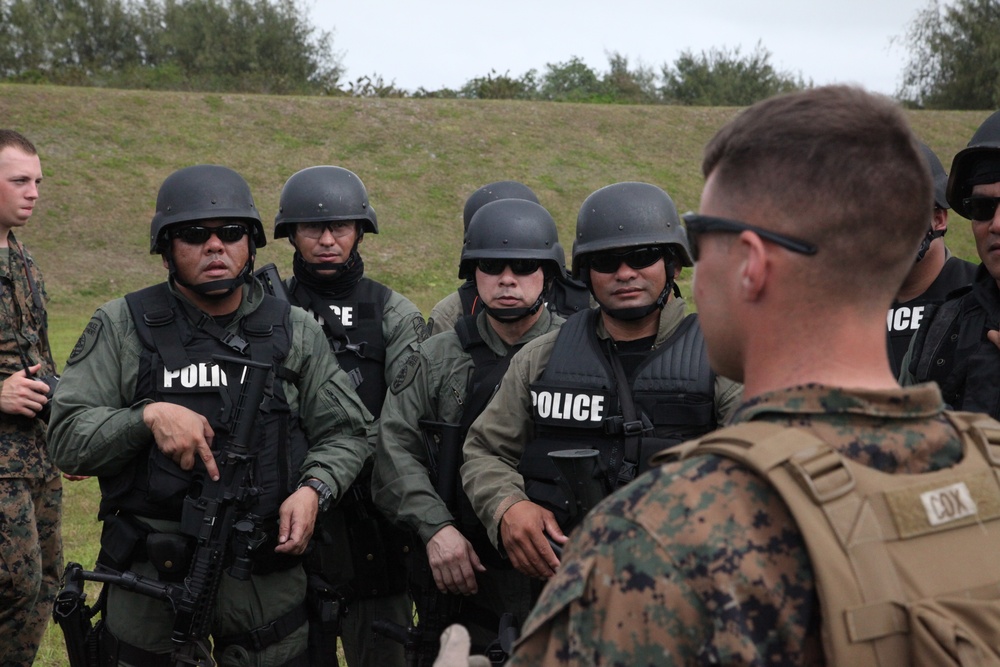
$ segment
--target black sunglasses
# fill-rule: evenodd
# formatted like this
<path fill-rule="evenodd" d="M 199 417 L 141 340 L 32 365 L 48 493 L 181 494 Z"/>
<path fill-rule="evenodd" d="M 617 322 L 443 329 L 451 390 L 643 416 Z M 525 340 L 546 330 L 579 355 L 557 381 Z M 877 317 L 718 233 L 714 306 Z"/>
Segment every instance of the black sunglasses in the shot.
<path fill-rule="evenodd" d="M 968 218 L 974 221 L 982 222 L 986 222 L 990 221 L 994 218 L 998 204 L 1000 204 L 1000 197 L 978 196 L 963 198 L 963 204 Z"/>
<path fill-rule="evenodd" d="M 608 274 L 616 272 L 623 262 L 631 268 L 636 270 L 648 267 L 664 257 L 663 249 L 659 247 L 641 247 L 618 253 L 601 253 L 592 255 L 589 260 L 589 266 L 592 270 L 602 273 Z"/>
<path fill-rule="evenodd" d="M 485 274 L 494 275 L 499 275 L 503 273 L 505 267 L 509 266 L 515 275 L 525 276 L 533 274 L 540 268 L 541 264 L 540 260 L 533 259 L 482 258 L 477 260 L 476 267 Z"/>
<path fill-rule="evenodd" d="M 195 226 L 188 226 L 175 229 L 170 232 L 171 238 L 176 238 L 187 244 L 196 245 L 205 244 L 213 234 L 222 242 L 228 244 L 234 243 L 240 240 L 249 233 L 249 229 L 244 225 L 236 224 L 229 224 L 217 227 Z"/>
<path fill-rule="evenodd" d="M 817 246 L 805 241 L 776 232 L 738 221 L 716 217 L 689 213 L 683 214 L 692 260 L 698 261 L 699 253 L 697 238 L 700 234 L 713 232 L 732 233 L 739 233 L 745 231 L 752 231 L 762 238 L 794 252 L 806 255 L 814 255 L 818 250 Z"/>

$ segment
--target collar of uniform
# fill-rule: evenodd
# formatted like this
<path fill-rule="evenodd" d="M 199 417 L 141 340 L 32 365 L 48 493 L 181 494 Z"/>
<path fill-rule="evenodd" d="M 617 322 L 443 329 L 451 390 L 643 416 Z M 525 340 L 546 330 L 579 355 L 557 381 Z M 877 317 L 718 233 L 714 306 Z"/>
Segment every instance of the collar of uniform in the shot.
<path fill-rule="evenodd" d="M 509 348 L 494 330 L 487 320 L 486 310 L 481 310 L 476 317 L 476 325 L 480 335 L 492 351 L 499 356 L 505 356 Z M 521 338 L 519 342 L 526 342 L 550 330 L 553 320 L 553 316 L 549 310 L 543 307 L 539 317 L 529 329 Z"/>
<path fill-rule="evenodd" d="M 264 289 L 259 280 L 255 280 L 250 284 L 241 286 L 242 296 L 240 304 L 230 323 L 234 323 L 249 313 L 254 311 L 264 296 Z M 200 308 L 184 296 L 177 288 L 173 280 L 169 280 L 168 286 L 171 293 L 182 305 L 189 319 L 197 322 L 203 313 Z M 252 288 L 253 296 L 252 300 L 247 297 Z"/>
<path fill-rule="evenodd" d="M 686 305 L 684 299 L 680 297 L 674 297 L 669 299 L 660 313 L 658 328 L 653 348 L 659 347 L 674 331 L 682 322 L 686 314 Z M 598 338 L 604 340 L 610 338 L 604 323 L 604 314 L 598 307 L 599 315 L 596 331 Z"/>
<path fill-rule="evenodd" d="M 746 422 L 757 419 L 770 419 L 779 418 L 783 415 L 832 414 L 852 414 L 891 418 L 927 418 L 940 414 L 945 408 L 939 387 L 933 382 L 908 387 L 885 390 L 869 390 L 833 387 L 816 384 L 800 385 L 762 394 L 746 402 L 738 408 L 731 418 L 730 423 Z"/>

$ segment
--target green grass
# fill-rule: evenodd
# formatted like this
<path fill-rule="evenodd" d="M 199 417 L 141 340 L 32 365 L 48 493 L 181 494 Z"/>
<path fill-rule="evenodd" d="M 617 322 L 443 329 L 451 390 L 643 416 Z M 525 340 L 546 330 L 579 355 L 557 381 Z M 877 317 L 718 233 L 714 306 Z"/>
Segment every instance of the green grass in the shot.
<path fill-rule="evenodd" d="M 679 210 L 697 209 L 702 182 L 699 169 L 703 144 L 738 110 L 734 109 L 540 103 L 500 101 L 323 98 L 135 91 L 0 84 L 0 124 L 24 131 L 39 147 L 45 176 L 40 203 L 29 226 L 19 234 L 43 268 L 50 300 L 51 339 L 58 363 L 63 363 L 94 309 L 103 302 L 165 278 L 159 258 L 148 254 L 148 232 L 158 186 L 174 169 L 202 162 L 231 166 L 248 179 L 269 232 L 282 185 L 294 171 L 317 164 L 341 165 L 355 171 L 365 183 L 378 216 L 380 235 L 367 237 L 362 248 L 368 274 L 411 298 L 424 313 L 456 286 L 464 199 L 484 182 L 517 179 L 531 186 L 556 220 L 565 250 L 570 253 L 577 210 L 588 194 L 609 183 L 633 179 L 655 183 L 671 193 Z M 64 531 L 67 558 L 92 566 L 97 550 L 97 480 L 66 484 Z M 987 114 L 983 112 L 920 112 L 907 112 L 916 131 L 948 165 Z M 975 260 L 975 250 L 967 222 L 954 215 L 947 241 L 957 255 Z M 284 276 L 290 274 L 291 250 L 283 240 L 259 250 L 258 265 L 275 262 Z M 37 664 L 44 667 L 66 666 L 60 634 L 49 631 Z M 681 283 L 688 293 L 688 271 Z"/>

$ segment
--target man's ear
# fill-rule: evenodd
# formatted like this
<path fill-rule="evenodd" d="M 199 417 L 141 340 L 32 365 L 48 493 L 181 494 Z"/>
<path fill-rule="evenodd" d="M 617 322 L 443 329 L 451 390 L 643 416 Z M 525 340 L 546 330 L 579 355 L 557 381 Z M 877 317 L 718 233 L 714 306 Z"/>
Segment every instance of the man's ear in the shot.
<path fill-rule="evenodd" d="M 933 211 L 932 222 L 932 229 L 936 231 L 947 230 L 948 222 L 948 210 L 935 207 Z"/>
<path fill-rule="evenodd" d="M 768 253 L 763 241 L 756 233 L 745 231 L 740 234 L 738 243 L 741 251 L 739 270 L 740 270 L 740 290 L 746 300 L 756 301 L 765 287 L 769 272 Z"/>

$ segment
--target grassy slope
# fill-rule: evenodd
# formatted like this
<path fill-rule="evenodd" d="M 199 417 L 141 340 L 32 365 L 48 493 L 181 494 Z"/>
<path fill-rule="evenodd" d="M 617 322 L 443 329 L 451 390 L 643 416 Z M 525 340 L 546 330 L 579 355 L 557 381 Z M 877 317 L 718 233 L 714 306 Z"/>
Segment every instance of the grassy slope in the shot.
<path fill-rule="evenodd" d="M 63 362 L 93 309 L 105 301 L 164 278 L 158 258 L 148 255 L 148 229 L 159 184 L 173 169 L 204 162 L 228 165 L 247 177 L 269 230 L 282 184 L 294 171 L 316 164 L 337 164 L 354 170 L 367 185 L 382 233 L 364 240 L 366 272 L 410 297 L 424 313 L 455 287 L 463 201 L 476 187 L 493 180 L 518 179 L 530 185 L 557 221 L 568 254 L 578 206 L 591 191 L 615 181 L 640 180 L 658 184 L 672 194 L 680 211 L 697 208 L 701 184 L 699 167 L 702 145 L 737 110 L 654 106 L 610 106 L 492 101 L 337 99 L 123 91 L 0 84 L 0 126 L 12 126 L 28 134 L 39 147 L 46 178 L 40 205 L 29 227 L 21 234 L 46 274 L 56 361 Z M 64 528 L 67 557 L 92 566 L 97 551 L 96 479 L 67 485 Z M 948 163 L 987 114 L 980 112 L 912 112 L 910 116 L 917 133 Z M 949 244 L 957 254 L 972 259 L 976 255 L 966 221 L 953 215 Z M 261 249 L 257 263 L 276 262 L 284 275 L 290 274 L 290 248 L 282 241 Z M 66 665 L 59 635 L 50 632 L 37 665 Z"/>

